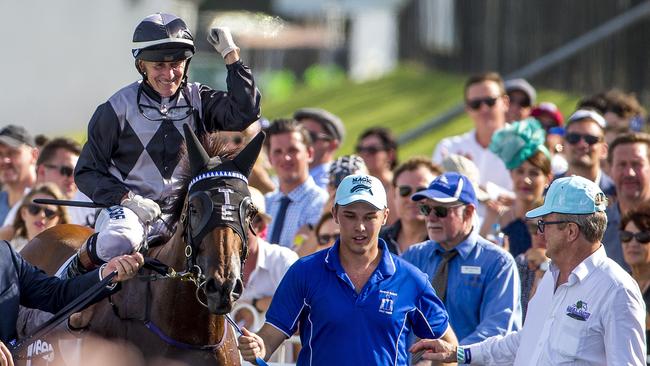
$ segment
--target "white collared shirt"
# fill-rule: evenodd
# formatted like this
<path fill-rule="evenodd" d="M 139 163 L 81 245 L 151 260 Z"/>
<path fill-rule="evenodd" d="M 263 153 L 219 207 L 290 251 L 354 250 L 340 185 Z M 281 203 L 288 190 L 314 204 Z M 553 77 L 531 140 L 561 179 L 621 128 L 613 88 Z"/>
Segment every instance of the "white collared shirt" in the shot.
<path fill-rule="evenodd" d="M 249 302 L 253 300 L 269 296 L 273 296 L 281 280 L 288 269 L 298 258 L 297 253 L 290 249 L 276 244 L 271 244 L 258 237 L 258 252 L 256 266 L 252 272 L 239 300 Z"/>
<path fill-rule="evenodd" d="M 464 134 L 450 137 L 442 139 L 437 145 L 432 158 L 434 163 L 440 164 L 447 154 L 456 154 L 465 156 L 471 159 L 477 167 L 480 173 L 480 178 L 479 185 L 483 187 L 487 187 L 488 181 L 510 192 L 513 188 L 513 184 L 509 172 L 505 166 L 504 162 L 495 154 L 487 148 L 482 147 L 478 142 L 476 138 L 476 129 L 472 130 Z"/>
<path fill-rule="evenodd" d="M 558 365 L 645 365 L 646 353 L 645 324 L 645 305 L 638 286 L 632 277 L 606 255 L 603 246 L 576 267 L 570 274 L 567 282 L 554 289 L 560 270 L 552 264 L 550 270 L 543 277 L 534 296 L 529 303 L 527 316 L 521 331 L 502 337 L 495 337 L 471 346 L 472 364 Z"/>

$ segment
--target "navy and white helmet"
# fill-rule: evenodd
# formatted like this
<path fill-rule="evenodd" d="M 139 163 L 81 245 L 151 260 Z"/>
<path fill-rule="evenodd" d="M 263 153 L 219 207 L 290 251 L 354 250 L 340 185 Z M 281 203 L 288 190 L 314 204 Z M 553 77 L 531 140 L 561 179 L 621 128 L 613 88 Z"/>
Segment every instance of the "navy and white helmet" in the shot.
<path fill-rule="evenodd" d="M 175 15 L 163 13 L 156 13 L 146 17 L 139 23 L 134 32 L 133 37 L 133 46 L 132 53 L 136 60 L 159 62 L 181 61 L 191 58 L 195 52 L 194 40 L 192 34 L 183 20 Z"/>

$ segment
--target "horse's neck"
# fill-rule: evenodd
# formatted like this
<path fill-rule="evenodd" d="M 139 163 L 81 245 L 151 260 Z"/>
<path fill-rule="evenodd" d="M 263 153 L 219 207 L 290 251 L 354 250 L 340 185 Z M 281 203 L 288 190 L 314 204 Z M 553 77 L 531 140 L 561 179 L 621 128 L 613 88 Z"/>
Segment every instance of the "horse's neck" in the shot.
<path fill-rule="evenodd" d="M 183 226 L 179 223 L 175 232 L 169 241 L 163 245 L 152 250 L 150 254 L 169 266 L 178 272 L 185 269 L 187 260 L 185 254 L 185 250 L 186 244 L 183 237 Z"/>

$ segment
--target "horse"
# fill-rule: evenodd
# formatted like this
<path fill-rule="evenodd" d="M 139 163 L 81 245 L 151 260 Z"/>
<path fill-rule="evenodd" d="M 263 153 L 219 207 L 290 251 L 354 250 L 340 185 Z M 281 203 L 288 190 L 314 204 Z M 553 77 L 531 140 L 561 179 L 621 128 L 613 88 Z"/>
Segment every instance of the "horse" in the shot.
<path fill-rule="evenodd" d="M 141 277 L 124 282 L 120 292 L 96 304 L 89 326 L 90 332 L 104 337 L 122 339 L 133 343 L 147 359 L 172 359 L 192 365 L 240 365 L 240 358 L 233 328 L 226 321 L 224 315 L 229 313 L 243 289 L 242 271 L 247 252 L 247 231 L 256 212 L 248 190 L 247 179 L 262 147 L 264 134 L 260 133 L 238 153 L 228 149 L 225 144 L 215 139 L 203 138 L 203 145 L 188 126 L 184 125 L 189 174 L 181 179 L 182 183 L 171 206 L 172 222 L 178 223 L 172 236 L 165 244 L 149 249 L 147 255 L 173 268 L 166 277 L 147 270 L 141 270 Z M 62 247 L 62 253 L 78 247 L 93 233 L 89 229 L 67 225 L 54 227 L 41 234 L 23 249 L 30 254 L 46 247 Z M 46 257 L 30 255 L 32 264 L 53 269 L 53 264 L 45 263 Z M 58 254 L 59 265 L 68 257 Z"/>

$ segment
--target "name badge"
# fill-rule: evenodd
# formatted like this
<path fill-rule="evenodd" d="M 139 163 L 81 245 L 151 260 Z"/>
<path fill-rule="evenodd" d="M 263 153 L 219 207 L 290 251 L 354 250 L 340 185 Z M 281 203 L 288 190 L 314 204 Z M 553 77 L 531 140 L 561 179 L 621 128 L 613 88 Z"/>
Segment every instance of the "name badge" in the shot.
<path fill-rule="evenodd" d="M 480 275 L 481 273 L 481 267 L 475 266 L 461 266 L 461 273 L 463 274 L 467 274 Z"/>

